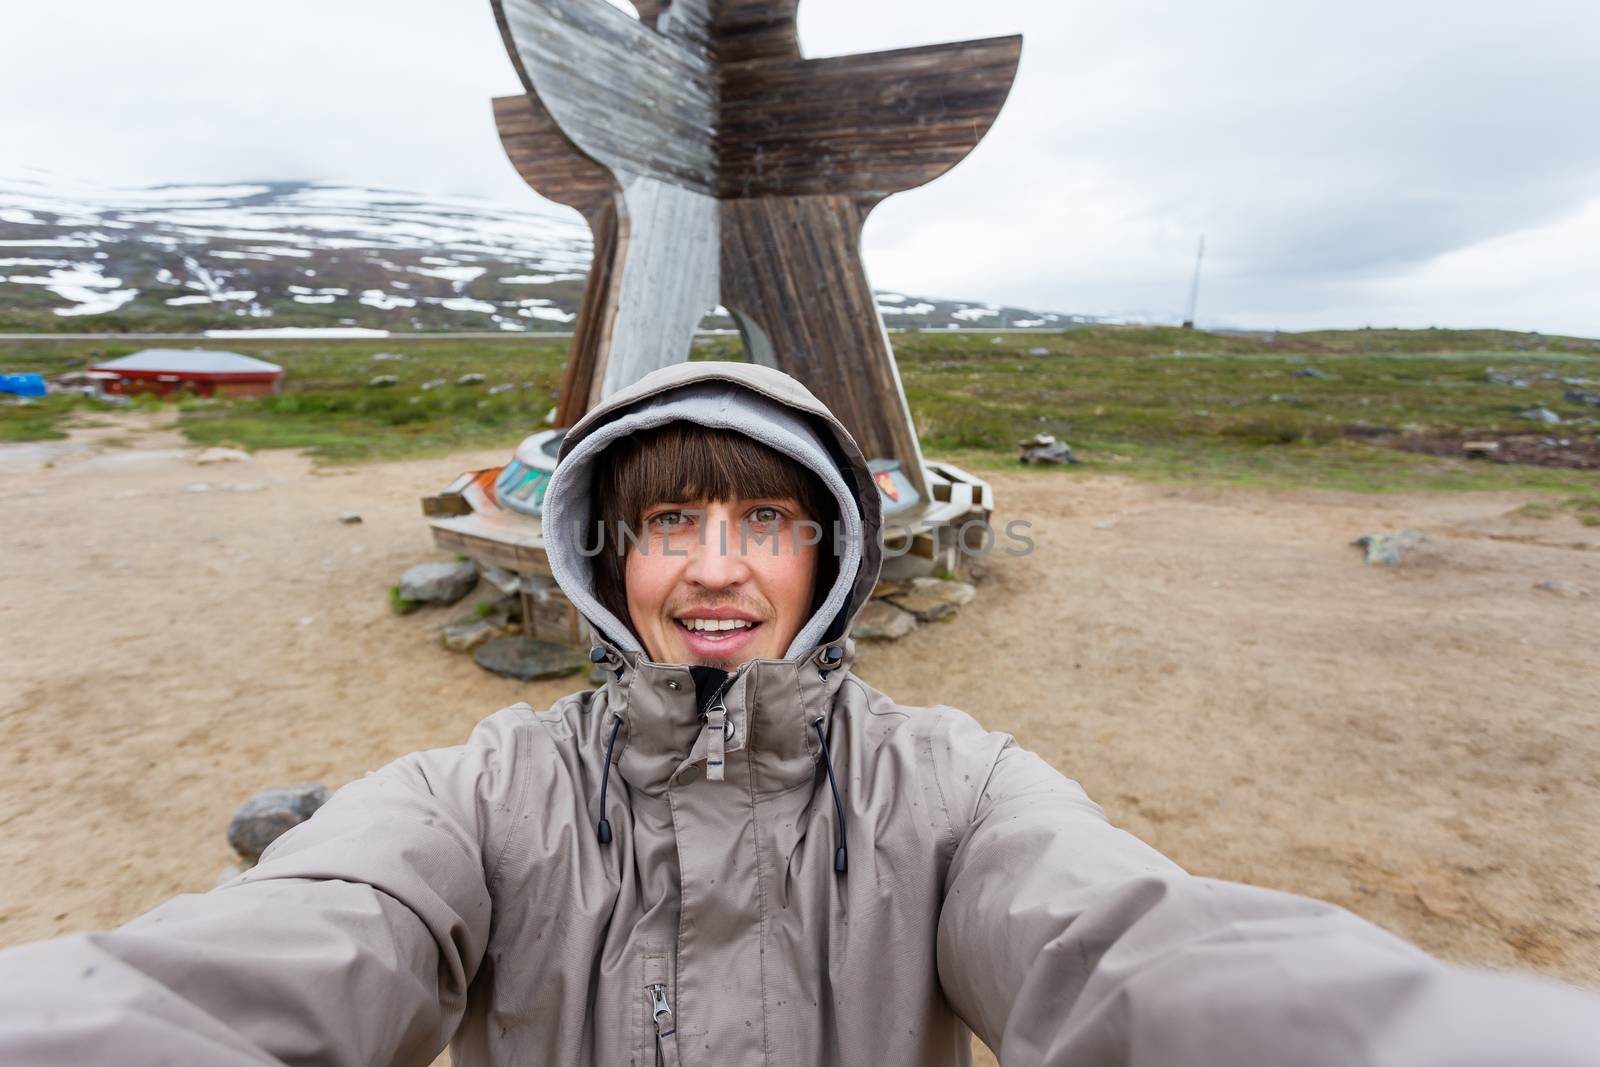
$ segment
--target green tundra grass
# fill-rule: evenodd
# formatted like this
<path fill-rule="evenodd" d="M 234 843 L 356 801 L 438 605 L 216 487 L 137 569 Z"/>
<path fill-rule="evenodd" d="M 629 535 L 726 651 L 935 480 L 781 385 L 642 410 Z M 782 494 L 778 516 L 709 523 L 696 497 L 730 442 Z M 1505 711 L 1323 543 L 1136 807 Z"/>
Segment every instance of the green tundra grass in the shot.
<path fill-rule="evenodd" d="M 1600 410 L 1567 400 L 1565 378 L 1600 382 L 1600 342 L 1498 331 L 1370 330 L 1248 336 L 1159 328 L 1088 328 L 1055 333 L 1001 334 L 904 333 L 894 337 L 903 383 L 926 453 L 984 470 L 1018 468 L 1016 442 L 1043 431 L 1069 442 L 1082 462 L 1064 476 L 1109 471 L 1167 481 L 1366 490 L 1502 488 L 1595 491 L 1600 472 L 1422 455 L 1393 447 L 1406 435 L 1543 434 L 1593 444 Z M 283 395 L 266 399 L 180 402 L 182 429 L 195 443 L 308 449 L 323 462 L 338 463 L 439 454 L 464 447 L 513 447 L 523 435 L 541 427 L 555 400 L 566 352 L 565 341 L 510 337 L 492 340 L 222 341 L 207 343 L 280 363 L 288 371 Z M 65 339 L 0 342 L 0 371 L 61 372 L 149 346 Z M 95 402 L 54 398 L 36 406 L 0 407 L 0 440 L 31 440 L 61 433 L 63 420 Z M 736 338 L 706 338 L 697 343 L 695 358 L 742 358 Z M 1560 427 L 1537 426 L 1519 415 L 1538 406 L 1562 415 Z M 1490 381 L 1491 369 L 1526 381 L 1523 387 Z M 484 374 L 485 384 L 457 386 L 454 380 L 466 373 Z M 397 385 L 378 389 L 367 384 L 376 375 L 394 375 Z M 372 360 L 379 351 L 402 354 L 402 360 Z M 451 384 L 424 390 L 422 384 L 440 379 Z M 515 387 L 489 395 L 499 383 Z"/>

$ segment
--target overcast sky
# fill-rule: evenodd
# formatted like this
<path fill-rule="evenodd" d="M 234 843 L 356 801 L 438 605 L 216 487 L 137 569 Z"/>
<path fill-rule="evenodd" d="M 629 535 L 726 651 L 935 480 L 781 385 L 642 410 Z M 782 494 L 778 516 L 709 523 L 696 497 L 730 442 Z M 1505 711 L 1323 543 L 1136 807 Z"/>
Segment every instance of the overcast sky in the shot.
<path fill-rule="evenodd" d="M 1294 329 L 1370 325 L 1496 326 L 1600 336 L 1600 3 L 1578 0 L 802 0 L 799 26 L 807 55 L 822 56 L 1019 32 L 1026 37 L 1020 74 L 1001 120 L 967 161 L 931 185 L 887 200 L 868 221 L 867 264 L 878 287 L 1092 314 L 1182 314 L 1198 236 L 1208 239 L 1200 324 Z M 486 0 L 278 0 L 263 6 L 211 0 L 76 0 L 71 4 L 6 1 L 0 65 L 0 175 L 31 167 L 115 185 L 302 178 L 485 197 L 528 207 L 538 202 L 507 164 L 493 127 L 488 98 L 521 91 Z"/>

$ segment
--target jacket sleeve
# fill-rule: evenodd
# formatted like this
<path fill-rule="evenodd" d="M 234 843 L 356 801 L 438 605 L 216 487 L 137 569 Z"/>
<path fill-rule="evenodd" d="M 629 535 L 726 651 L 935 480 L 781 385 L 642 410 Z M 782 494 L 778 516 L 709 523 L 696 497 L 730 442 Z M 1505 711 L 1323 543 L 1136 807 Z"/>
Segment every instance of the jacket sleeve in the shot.
<path fill-rule="evenodd" d="M 950 741 L 951 752 L 993 753 L 992 773 L 970 802 L 971 819 L 954 850 L 938 932 L 939 977 L 950 1003 L 1007 1067 L 1072 1064 L 1209 1067 L 1272 1063 L 1330 1067 L 1519 1064 L 1523 1067 L 1600 1064 L 1600 998 L 1545 980 L 1452 968 L 1341 908 L 1303 897 L 1188 875 L 1153 849 L 1110 824 L 1080 788 L 1004 735 L 986 733 L 963 714 Z"/>
<path fill-rule="evenodd" d="M 312 818 L 279 838 L 252 870 L 209 893 L 178 897 L 114 931 L 68 937 L 0 952 L 0 1062 L 36 1065 L 137 1064 L 428 1064 L 449 1040 L 465 1009 L 466 993 L 485 950 L 491 916 L 487 875 L 500 842 L 491 841 L 491 813 L 509 804 L 517 722 L 533 718 L 513 707 L 483 722 L 466 746 L 411 755 L 339 790 Z"/>

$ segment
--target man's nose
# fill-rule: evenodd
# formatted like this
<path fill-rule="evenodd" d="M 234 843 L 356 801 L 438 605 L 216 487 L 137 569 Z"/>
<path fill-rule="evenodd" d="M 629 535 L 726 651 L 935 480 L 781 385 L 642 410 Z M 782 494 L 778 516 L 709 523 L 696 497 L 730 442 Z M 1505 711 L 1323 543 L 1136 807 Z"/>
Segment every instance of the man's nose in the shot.
<path fill-rule="evenodd" d="M 686 580 L 708 588 L 720 589 L 738 584 L 748 578 L 749 570 L 740 542 L 738 525 L 727 516 L 709 515 L 701 527 L 705 536 L 688 539 L 692 542 L 686 546 L 689 557 L 684 576 Z"/>

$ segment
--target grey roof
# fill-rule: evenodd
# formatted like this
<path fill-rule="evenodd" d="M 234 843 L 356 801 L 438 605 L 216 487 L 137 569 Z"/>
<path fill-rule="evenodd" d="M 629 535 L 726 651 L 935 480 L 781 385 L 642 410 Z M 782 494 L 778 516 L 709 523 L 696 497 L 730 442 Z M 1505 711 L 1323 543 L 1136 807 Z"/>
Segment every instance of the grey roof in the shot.
<path fill-rule="evenodd" d="M 228 374 L 281 372 L 283 367 L 234 352 L 202 349 L 169 349 L 153 348 L 92 366 L 93 370 L 124 371 L 129 370 L 180 373 Z"/>

